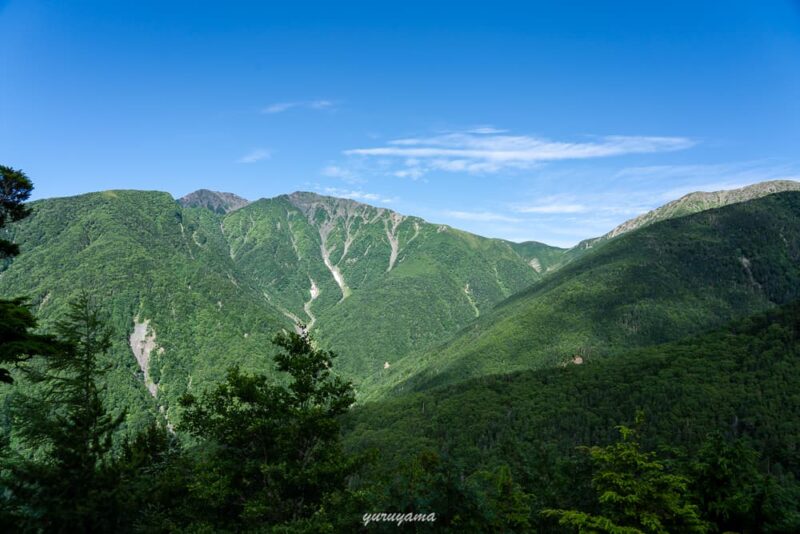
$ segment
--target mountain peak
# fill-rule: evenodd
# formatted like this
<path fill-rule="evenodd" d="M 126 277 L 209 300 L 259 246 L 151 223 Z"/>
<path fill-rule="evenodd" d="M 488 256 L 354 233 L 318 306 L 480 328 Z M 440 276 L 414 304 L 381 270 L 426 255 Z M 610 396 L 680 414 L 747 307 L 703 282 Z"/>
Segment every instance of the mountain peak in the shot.
<path fill-rule="evenodd" d="M 251 202 L 233 193 L 212 191 L 207 189 L 199 189 L 179 199 L 178 202 L 185 207 L 203 207 L 220 214 L 230 213 L 247 205 Z"/>

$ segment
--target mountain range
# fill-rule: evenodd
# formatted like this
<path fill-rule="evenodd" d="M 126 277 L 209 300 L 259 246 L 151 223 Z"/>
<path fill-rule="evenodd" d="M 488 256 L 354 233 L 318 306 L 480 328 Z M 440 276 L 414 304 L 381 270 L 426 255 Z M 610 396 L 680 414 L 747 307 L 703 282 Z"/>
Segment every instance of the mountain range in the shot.
<path fill-rule="evenodd" d="M 338 353 L 337 369 L 356 382 L 360 400 L 376 399 L 491 374 L 574 364 L 605 357 L 617 350 L 670 341 L 797 298 L 800 285 L 800 194 L 797 182 L 767 182 L 732 192 L 691 194 L 626 223 L 602 237 L 566 250 L 535 242 L 518 243 L 483 237 L 351 200 L 300 192 L 251 202 L 232 194 L 200 190 L 177 200 L 165 192 L 111 191 L 34 202 L 32 216 L 6 229 L 22 253 L 0 273 L 0 296 L 26 296 L 46 329 L 78 291 L 88 291 L 103 304 L 115 332 L 109 392 L 113 405 L 129 407 L 129 424 L 136 426 L 160 409 L 169 419 L 179 417 L 176 400 L 185 392 L 204 387 L 222 377 L 227 367 L 270 369 L 270 338 L 280 329 L 307 329 L 319 344 Z"/>

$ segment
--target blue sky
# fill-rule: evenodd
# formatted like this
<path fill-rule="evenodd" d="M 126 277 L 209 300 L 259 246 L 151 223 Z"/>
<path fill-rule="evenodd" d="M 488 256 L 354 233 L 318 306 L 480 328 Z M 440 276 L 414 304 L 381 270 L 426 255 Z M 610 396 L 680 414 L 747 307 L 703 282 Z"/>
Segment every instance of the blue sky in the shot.
<path fill-rule="evenodd" d="M 489 236 L 566 245 L 606 232 L 618 223 L 690 191 L 729 188 L 769 179 L 800 177 L 800 3 L 787 1 L 658 2 L 389 2 L 117 2 L 0 0 L 0 163 L 24 169 L 36 184 L 36 199 L 114 188 L 166 190 L 178 197 L 201 187 L 233 192 L 252 199 L 300 190 L 347 196 Z"/>

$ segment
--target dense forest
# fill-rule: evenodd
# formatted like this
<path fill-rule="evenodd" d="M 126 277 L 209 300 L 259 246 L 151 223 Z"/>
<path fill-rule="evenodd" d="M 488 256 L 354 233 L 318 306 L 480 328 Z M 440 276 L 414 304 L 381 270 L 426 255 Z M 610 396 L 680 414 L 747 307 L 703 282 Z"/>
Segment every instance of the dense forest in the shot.
<path fill-rule="evenodd" d="M 109 375 L 120 370 L 112 357 L 120 327 L 102 295 L 86 286 L 48 318 L 48 328 L 38 327 L 36 308 L 22 298 L 0 300 L 0 387 L 4 388 L 0 442 L 0 529 L 12 532 L 346 532 L 370 531 L 663 533 L 668 532 L 799 532 L 800 528 L 800 307 L 796 293 L 796 194 L 784 194 L 731 209 L 656 224 L 577 260 L 497 310 L 500 315 L 571 276 L 581 282 L 584 271 L 608 277 L 627 269 L 640 274 L 650 245 L 665 258 L 681 255 L 696 272 L 696 282 L 728 276 L 734 281 L 717 293 L 722 326 L 682 338 L 653 336 L 631 347 L 611 343 L 603 353 L 557 361 L 548 368 L 480 376 L 452 384 L 438 384 L 371 403 L 357 403 L 354 383 L 337 366 L 341 359 L 307 332 L 261 327 L 261 343 L 242 349 L 244 365 L 230 365 L 224 373 L 174 397 L 181 416 L 170 420 L 154 411 L 132 424 Z M 1 166 L 0 228 L 30 216 L 26 201 L 33 185 L 22 172 Z M 744 242 L 750 269 L 725 271 L 726 263 L 704 261 Z M 727 239 L 713 239 L 698 230 L 705 224 L 730 225 L 741 220 Z M 0 258 L 6 264 L 26 254 L 8 239 L 1 239 Z M 788 253 L 766 246 L 766 230 L 781 227 Z M 699 250 L 681 242 L 686 227 L 693 242 L 705 235 Z M 630 256 L 624 243 L 644 244 L 639 256 Z M 638 321 L 654 321 L 655 308 L 641 312 Z M 691 284 L 675 294 L 677 304 L 690 292 Z M 674 329 L 686 322 L 681 314 L 678 321 L 660 323 Z M 669 240 L 653 244 L 658 227 Z M 685 252 L 701 250 L 692 262 Z"/>
<path fill-rule="evenodd" d="M 274 333 L 302 321 L 323 345 L 342 354 L 338 370 L 357 382 L 410 352 L 445 339 L 508 296 L 541 278 L 563 250 L 532 242 L 521 244 L 485 238 L 351 201 L 305 193 L 258 200 L 222 214 L 191 196 L 180 203 L 164 192 L 120 190 L 30 202 L 30 215 L 4 228 L 23 252 L 9 265 L 0 264 L 0 296 L 26 296 L 43 328 L 49 328 L 65 313 L 69 302 L 85 289 L 102 302 L 114 331 L 107 378 L 113 407 L 130 410 L 123 426 L 138 430 L 148 424 L 158 409 L 176 423 L 180 417 L 179 399 L 195 385 L 219 381 L 233 363 L 251 371 L 268 372 L 262 357 Z M 131 337 L 137 324 L 152 348 L 147 352 L 148 379 L 156 395 L 141 387 L 144 370 L 131 355 Z M 330 269 L 340 274 L 349 296 L 345 297 Z M 323 237 L 330 268 L 322 257 Z M 396 242 L 396 256 L 392 264 L 392 242 Z M 529 264 L 535 258 L 540 272 Z"/>

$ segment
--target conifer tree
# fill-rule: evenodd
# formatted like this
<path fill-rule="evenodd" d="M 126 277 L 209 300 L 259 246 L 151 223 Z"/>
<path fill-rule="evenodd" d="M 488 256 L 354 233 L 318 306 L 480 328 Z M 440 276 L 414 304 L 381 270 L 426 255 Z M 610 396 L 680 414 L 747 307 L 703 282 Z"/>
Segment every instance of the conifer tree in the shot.
<path fill-rule="evenodd" d="M 594 465 L 592 484 L 597 493 L 601 511 L 600 515 L 574 510 L 547 509 L 542 512 L 544 516 L 557 518 L 560 525 L 574 527 L 580 533 L 639 534 L 666 534 L 674 532 L 703 533 L 708 531 L 708 525 L 701 520 L 698 507 L 688 502 L 688 481 L 685 477 L 667 472 L 663 463 L 657 459 L 654 453 L 642 451 L 638 438 L 638 431 L 643 421 L 641 412 L 636 415 L 636 425 L 633 429 L 625 426 L 618 427 L 621 440 L 606 447 L 591 447 L 589 451 Z"/>
<path fill-rule="evenodd" d="M 30 210 L 24 203 L 30 196 L 33 186 L 25 173 L 7 166 L 0 165 L 0 231 L 9 223 L 18 221 L 29 215 Z M 0 237 L 0 261 L 17 255 L 19 250 L 17 245 Z"/>
<path fill-rule="evenodd" d="M 34 354 L 51 354 L 55 349 L 52 338 L 32 333 L 36 326 L 36 320 L 25 305 L 25 298 L 0 299 L 0 364 L 16 364 Z M 23 172 L 0 164 L 0 232 L 3 232 L 7 224 L 18 221 L 29 215 L 30 210 L 23 202 L 29 198 L 33 185 Z M 4 234 L 0 234 L 0 265 L 19 253 L 18 246 L 4 238 Z M 9 368 L 0 367 L 0 382 L 13 383 Z"/>
<path fill-rule="evenodd" d="M 71 303 L 66 317 L 56 325 L 60 351 L 30 360 L 22 368 L 28 387 L 25 392 L 15 391 L 11 405 L 13 437 L 20 443 L 19 454 L 6 465 L 4 482 L 22 524 L 34 529 L 56 532 L 79 531 L 112 531 L 115 527 L 116 516 L 114 507 L 116 482 L 111 451 L 113 434 L 120 424 L 124 415 L 112 416 L 105 410 L 99 381 L 107 369 L 99 360 L 110 348 L 110 332 L 100 317 L 100 312 L 85 293 Z"/>

